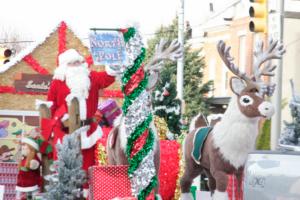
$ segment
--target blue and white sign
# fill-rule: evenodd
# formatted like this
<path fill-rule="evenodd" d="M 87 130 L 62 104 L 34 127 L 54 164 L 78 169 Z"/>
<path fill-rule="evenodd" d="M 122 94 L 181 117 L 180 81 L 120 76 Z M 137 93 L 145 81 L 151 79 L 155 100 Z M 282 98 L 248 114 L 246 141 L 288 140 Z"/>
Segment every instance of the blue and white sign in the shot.
<path fill-rule="evenodd" d="M 117 65 L 119 66 L 124 64 L 126 60 L 125 45 L 125 44 L 122 33 L 118 31 L 98 31 L 96 32 L 92 32 L 89 36 L 90 42 L 90 46 L 94 63 L 96 65 Z"/>

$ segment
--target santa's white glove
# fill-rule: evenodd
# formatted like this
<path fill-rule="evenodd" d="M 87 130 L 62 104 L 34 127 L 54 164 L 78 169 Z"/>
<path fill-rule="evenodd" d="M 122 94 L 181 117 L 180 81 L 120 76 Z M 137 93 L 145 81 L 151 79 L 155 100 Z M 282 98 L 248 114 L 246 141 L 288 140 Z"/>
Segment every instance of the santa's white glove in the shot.
<path fill-rule="evenodd" d="M 33 159 L 33 160 L 30 161 L 30 169 L 34 170 L 38 169 L 39 165 L 39 162 L 38 161 Z"/>

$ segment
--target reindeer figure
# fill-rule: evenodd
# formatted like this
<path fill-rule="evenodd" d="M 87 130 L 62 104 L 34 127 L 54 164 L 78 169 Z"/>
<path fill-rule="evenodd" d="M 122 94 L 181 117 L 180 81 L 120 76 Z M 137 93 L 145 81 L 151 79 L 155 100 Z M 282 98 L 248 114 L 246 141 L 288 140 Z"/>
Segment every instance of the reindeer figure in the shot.
<path fill-rule="evenodd" d="M 165 49 L 167 42 L 162 39 L 158 45 L 157 45 L 155 53 L 153 57 L 147 65 L 145 65 L 144 70 L 148 72 L 149 76 L 149 80 L 146 92 L 144 95 L 147 96 L 146 100 L 143 104 L 136 108 L 136 113 L 141 111 L 145 111 L 149 113 L 152 113 L 151 95 L 151 91 L 155 86 L 159 79 L 159 72 L 161 68 L 163 61 L 168 60 L 175 60 L 182 56 L 182 53 L 180 49 L 180 44 L 176 40 L 172 41 L 170 45 Z M 125 152 L 126 148 L 127 140 L 128 136 L 126 134 L 126 125 L 125 121 L 127 117 L 123 115 L 114 121 L 114 129 L 110 133 L 108 137 L 106 149 L 107 149 L 108 160 L 108 164 L 113 165 L 128 165 L 128 159 Z M 158 176 L 160 161 L 160 151 L 158 138 L 155 132 L 154 153 L 153 159 L 156 173 Z M 160 195 L 158 193 L 158 183 L 155 189 L 156 198 L 161 199 Z M 150 124 L 150 129 L 155 131 L 153 120 Z"/>
<path fill-rule="evenodd" d="M 221 121 L 216 124 L 211 130 L 204 141 L 202 147 L 195 150 L 201 154 L 199 160 L 195 160 L 192 154 L 194 143 L 194 138 L 198 130 L 191 131 L 185 139 L 184 146 L 185 170 L 184 174 L 180 181 L 182 195 L 181 200 L 189 200 L 193 199 L 189 192 L 193 179 L 203 172 L 209 177 L 209 187 L 212 193 L 213 200 L 224 200 L 229 198 L 226 192 L 228 181 L 228 174 L 233 174 L 237 177 L 239 188 L 238 187 L 239 194 L 242 178 L 243 168 L 249 152 L 254 149 L 255 140 L 258 133 L 258 122 L 261 117 L 270 118 L 274 112 L 274 108 L 272 104 L 264 100 L 264 94 L 270 96 L 274 90 L 274 85 L 268 85 L 263 82 L 261 76 L 272 76 L 276 66 L 273 66 L 269 63 L 260 69 L 263 63 L 272 59 L 280 59 L 285 52 L 283 46 L 276 41 L 270 41 L 267 51 L 263 51 L 263 46 L 260 42 L 259 49 L 255 52 L 256 60 L 253 66 L 254 75 L 250 77 L 240 71 L 237 66 L 233 63 L 233 59 L 230 55 L 230 47 L 227 47 L 223 41 L 219 41 L 217 48 L 220 55 L 227 67 L 235 76 L 231 78 L 230 83 L 231 89 L 234 94 L 228 107 Z"/>

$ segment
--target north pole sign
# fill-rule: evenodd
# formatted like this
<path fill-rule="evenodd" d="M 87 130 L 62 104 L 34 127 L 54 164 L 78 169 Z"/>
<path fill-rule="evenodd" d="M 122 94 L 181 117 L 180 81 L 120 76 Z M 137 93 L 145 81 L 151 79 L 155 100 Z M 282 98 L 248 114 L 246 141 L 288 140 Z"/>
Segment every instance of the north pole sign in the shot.
<path fill-rule="evenodd" d="M 125 49 L 125 45 L 122 33 L 118 31 L 94 31 L 90 33 L 89 37 L 90 43 L 90 47 L 92 54 L 94 64 L 99 65 L 123 65 L 125 61 L 126 57 Z"/>

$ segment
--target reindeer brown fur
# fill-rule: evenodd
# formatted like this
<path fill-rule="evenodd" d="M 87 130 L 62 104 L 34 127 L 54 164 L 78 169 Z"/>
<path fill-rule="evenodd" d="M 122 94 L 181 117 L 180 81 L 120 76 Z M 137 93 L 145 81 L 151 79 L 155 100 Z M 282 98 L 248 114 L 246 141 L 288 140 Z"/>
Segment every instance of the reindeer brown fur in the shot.
<path fill-rule="evenodd" d="M 280 59 L 285 51 L 282 45 L 277 42 L 270 41 L 268 49 L 263 53 L 263 46 L 259 44 L 259 51 L 255 53 L 257 60 L 253 67 L 254 69 L 254 77 L 249 77 L 244 73 L 240 72 L 237 66 L 235 66 L 229 53 L 230 47 L 226 47 L 225 42 L 221 41 L 218 44 L 218 51 L 222 59 L 228 68 L 236 77 L 231 78 L 230 85 L 234 95 L 221 121 L 216 124 L 204 142 L 202 149 L 198 149 L 202 154 L 199 165 L 194 161 L 191 154 L 193 147 L 194 136 L 196 131 L 194 130 L 186 136 L 184 144 L 185 171 L 180 183 L 182 193 L 181 200 L 191 200 L 192 196 L 189 192 L 193 179 L 201 173 L 205 172 L 209 180 L 209 187 L 213 195 L 213 200 L 218 200 L 229 199 L 226 191 L 228 180 L 228 174 L 234 174 L 237 178 L 239 187 L 238 190 L 239 192 L 242 180 L 243 168 L 247 158 L 248 153 L 253 150 L 258 130 L 258 122 L 261 117 L 271 117 L 274 112 L 273 106 L 264 100 L 264 94 L 271 95 L 274 89 L 274 85 L 267 85 L 261 80 L 261 76 L 272 76 L 275 67 L 268 64 L 261 69 L 258 68 L 269 59 Z"/>

